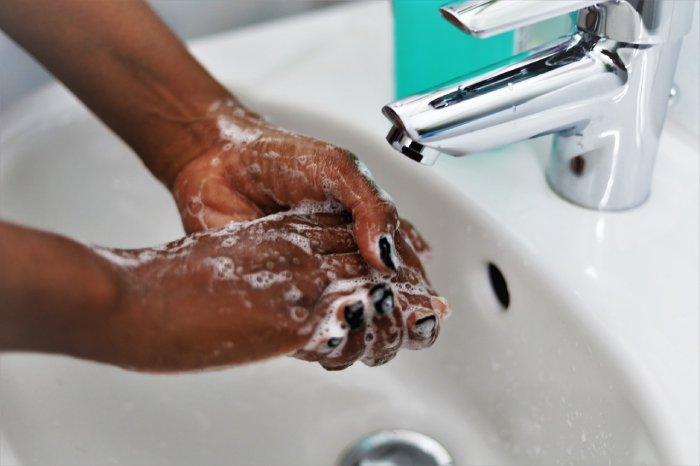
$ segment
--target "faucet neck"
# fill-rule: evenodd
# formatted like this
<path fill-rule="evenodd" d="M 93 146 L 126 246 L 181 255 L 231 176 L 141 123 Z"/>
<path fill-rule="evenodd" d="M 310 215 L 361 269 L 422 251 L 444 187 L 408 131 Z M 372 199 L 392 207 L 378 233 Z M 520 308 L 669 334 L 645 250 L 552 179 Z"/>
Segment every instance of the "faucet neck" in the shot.
<path fill-rule="evenodd" d="M 577 23 L 579 30 L 601 37 L 628 44 L 643 46 L 662 44 L 676 41 L 688 33 L 692 25 L 693 1 L 650 0 L 640 1 L 622 0 L 624 1 L 602 1 L 579 11 Z"/>

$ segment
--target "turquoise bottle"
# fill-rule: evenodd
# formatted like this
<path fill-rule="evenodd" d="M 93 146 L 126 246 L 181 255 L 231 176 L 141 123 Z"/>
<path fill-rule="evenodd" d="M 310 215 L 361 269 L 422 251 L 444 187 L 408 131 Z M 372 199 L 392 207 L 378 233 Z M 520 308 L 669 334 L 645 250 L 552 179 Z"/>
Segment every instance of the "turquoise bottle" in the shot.
<path fill-rule="evenodd" d="M 468 35 L 443 19 L 439 12 L 439 8 L 446 3 L 446 0 L 393 0 L 395 51 L 395 93 L 397 98 L 428 90 L 458 79 L 463 76 L 512 56 L 514 48 L 514 32 L 509 32 L 486 39 L 478 39 Z"/>

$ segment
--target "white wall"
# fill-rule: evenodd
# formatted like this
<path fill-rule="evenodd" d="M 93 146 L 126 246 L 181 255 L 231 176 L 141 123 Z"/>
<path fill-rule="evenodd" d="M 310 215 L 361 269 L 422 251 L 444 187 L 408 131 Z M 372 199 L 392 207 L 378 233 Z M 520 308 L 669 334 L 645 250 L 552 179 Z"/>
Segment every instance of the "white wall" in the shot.
<path fill-rule="evenodd" d="M 681 51 L 675 79 L 679 92 L 679 98 L 675 105 L 670 109 L 668 117 L 694 135 L 697 144 L 700 137 L 700 23 L 700 0 L 682 0 L 695 2 L 695 7 L 692 30 L 684 39 Z"/>
<path fill-rule="evenodd" d="M 328 0 L 148 0 L 153 7 L 181 38 L 188 39 L 220 31 L 252 24 L 320 7 L 334 2 Z M 48 73 L 30 56 L 12 42 L 7 36 L 0 32 L 0 110 L 6 108 L 24 95 L 53 80 L 52 76 Z"/>

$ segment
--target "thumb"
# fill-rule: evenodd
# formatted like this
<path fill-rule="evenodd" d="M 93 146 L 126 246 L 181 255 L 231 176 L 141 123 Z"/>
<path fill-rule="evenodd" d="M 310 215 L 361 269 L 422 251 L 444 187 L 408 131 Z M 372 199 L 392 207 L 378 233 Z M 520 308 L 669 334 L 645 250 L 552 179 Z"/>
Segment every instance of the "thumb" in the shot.
<path fill-rule="evenodd" d="M 196 176 L 177 179 L 174 189 L 174 196 L 179 209 L 186 232 L 191 233 L 224 226 L 232 222 L 238 222 L 261 218 L 264 214 L 256 205 L 232 188 L 223 177 L 208 174 L 202 177 Z"/>
<path fill-rule="evenodd" d="M 363 163 L 353 155 L 347 152 L 345 157 L 340 158 L 338 164 L 330 165 L 333 172 L 326 174 L 326 179 L 336 179 L 331 194 L 351 213 L 354 223 L 355 239 L 361 254 L 368 264 L 379 271 L 387 273 L 396 271 L 399 266 L 399 259 L 396 253 L 395 236 L 399 223 L 399 219 L 395 205 L 386 193 L 373 180 L 369 171 Z"/>

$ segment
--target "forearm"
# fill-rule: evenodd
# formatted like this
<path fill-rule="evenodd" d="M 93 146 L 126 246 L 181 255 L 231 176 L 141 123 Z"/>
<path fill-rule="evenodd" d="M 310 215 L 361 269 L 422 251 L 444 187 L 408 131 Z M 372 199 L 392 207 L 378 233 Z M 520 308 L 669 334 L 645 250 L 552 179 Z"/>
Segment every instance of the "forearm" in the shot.
<path fill-rule="evenodd" d="M 68 354 L 93 359 L 101 359 L 108 329 L 118 310 L 120 287 L 115 269 L 85 246 L 60 236 L 0 222 L 0 350 L 37 351 Z"/>
<path fill-rule="evenodd" d="M 63 82 L 112 129 L 133 148 L 155 175 L 170 187 L 178 171 L 196 154 L 198 147 L 209 145 L 219 134 L 206 115 L 213 102 L 232 99 L 230 93 L 218 83 L 196 62 L 183 45 L 142 0 L 101 1 L 87 0 L 40 0 L 22 1 L 0 1 L 0 27 L 32 54 Z"/>
<path fill-rule="evenodd" d="M 212 290 L 212 279 L 199 263 L 189 264 L 160 251 L 142 250 L 93 249 L 61 236 L 0 222 L 0 351 L 29 351 L 62 354 L 141 370 L 158 371 L 178 371 L 243 363 L 289 353 L 299 349 L 308 338 L 298 333 L 296 323 L 278 319 L 271 302 L 253 314 L 245 304 L 246 300 L 223 290 Z M 153 259 L 138 259 L 144 251 Z M 119 261 L 130 264 L 125 268 L 119 265 Z"/>

